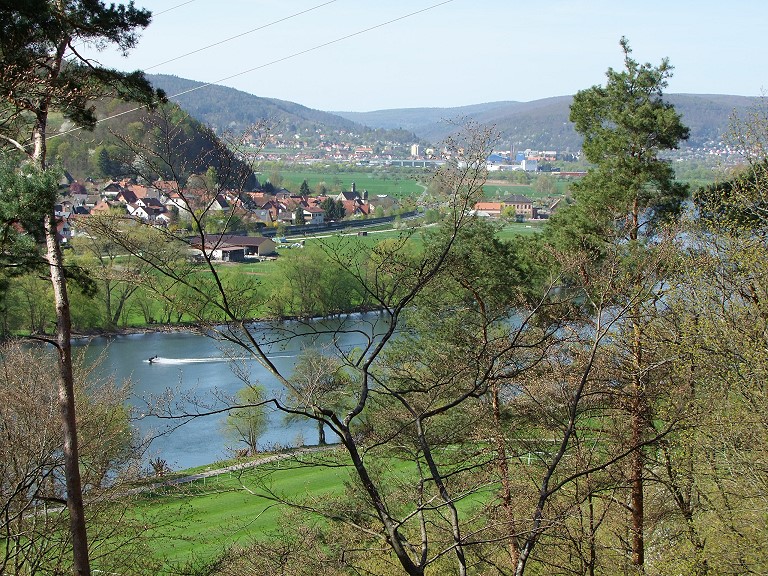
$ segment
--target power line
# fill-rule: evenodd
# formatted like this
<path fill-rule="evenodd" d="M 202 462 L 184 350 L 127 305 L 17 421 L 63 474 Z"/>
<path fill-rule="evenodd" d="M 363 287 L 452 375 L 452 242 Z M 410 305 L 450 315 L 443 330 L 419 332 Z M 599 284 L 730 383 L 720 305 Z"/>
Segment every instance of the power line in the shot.
<path fill-rule="evenodd" d="M 197 0 L 189 0 L 187 1 L 159 12 L 152 14 L 155 16 L 161 15 L 181 7 L 187 5 L 196 1 Z"/>
<path fill-rule="evenodd" d="M 338 0 L 330 0 L 326 2 L 296 13 L 238 34 L 189 52 L 154 65 L 144 69 L 149 70 L 186 57 L 244 36 L 307 13 L 336 2 Z"/>
<path fill-rule="evenodd" d="M 222 82 L 304 55 L 389 25 L 443 6 L 453 2 L 453 0 L 445 0 L 427 7 L 358 31 L 289 55 L 240 72 L 178 93 L 167 97 L 170 99 L 185 95 L 194 91 L 216 85 Z M 147 106 L 141 106 L 98 120 L 97 123 L 107 121 L 145 108 Z M 47 138 L 50 139 L 81 130 L 81 126 L 69 130 L 52 135 Z"/>
<path fill-rule="evenodd" d="M 200 86 L 193 88 L 171 96 L 171 98 L 183 95 L 236 77 L 262 69 L 266 67 L 292 59 L 349 39 L 391 24 L 428 11 L 442 6 L 452 2 L 454 0 L 445 0 L 438 3 L 393 19 L 324 43 L 263 64 Z"/>
<path fill-rule="evenodd" d="M 172 11 L 179 8 L 197 1 L 198 0 L 189 0 L 187 1 L 172 7 L 166 9 L 156 13 L 152 13 L 152 16 L 158 16 Z M 78 48 L 89 43 L 86 41 L 82 41 L 75 47 Z"/>

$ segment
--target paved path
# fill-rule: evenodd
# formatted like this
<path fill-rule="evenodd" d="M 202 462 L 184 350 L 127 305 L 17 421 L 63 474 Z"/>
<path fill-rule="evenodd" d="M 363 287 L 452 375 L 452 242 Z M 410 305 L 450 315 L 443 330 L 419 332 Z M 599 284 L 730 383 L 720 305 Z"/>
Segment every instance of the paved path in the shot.
<path fill-rule="evenodd" d="M 135 494 L 152 491 L 163 487 L 179 485 L 193 482 L 199 480 L 256 467 L 270 463 L 293 458 L 298 455 L 328 450 L 339 446 L 332 444 L 330 445 L 309 447 L 296 449 L 289 452 L 279 453 L 226 467 L 209 470 L 199 473 L 182 477 L 154 483 L 131 489 L 128 493 Z"/>

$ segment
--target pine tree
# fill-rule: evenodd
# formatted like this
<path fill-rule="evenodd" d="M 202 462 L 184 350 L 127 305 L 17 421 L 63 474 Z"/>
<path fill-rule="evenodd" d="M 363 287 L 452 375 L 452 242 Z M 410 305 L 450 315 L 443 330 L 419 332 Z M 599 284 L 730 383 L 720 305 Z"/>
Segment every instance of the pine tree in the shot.
<path fill-rule="evenodd" d="M 609 250 L 622 250 L 627 275 L 637 274 L 652 247 L 650 242 L 660 222 L 678 215 L 688 189 L 676 181 L 672 165 L 660 157 L 661 152 L 675 148 L 688 137 L 689 131 L 672 105 L 662 98 L 673 69 L 665 58 L 659 66 L 640 64 L 631 58 L 631 50 L 626 37 L 620 43 L 624 53 L 624 71 L 608 69 L 606 86 L 594 86 L 576 93 L 571 107 L 570 118 L 584 139 L 583 148 L 585 158 L 595 166 L 575 187 L 575 203 L 552 218 L 550 232 L 553 240 L 562 247 L 586 252 L 598 263 Z M 642 450 L 650 423 L 647 390 L 650 371 L 646 365 L 644 320 L 639 304 L 633 312 L 627 331 L 631 341 L 628 347 L 631 351 L 625 378 L 629 381 L 628 400 L 631 422 L 630 446 L 635 447 L 630 457 L 630 491 L 632 564 L 642 573 L 644 562 L 644 456 Z"/>
<path fill-rule="evenodd" d="M 101 67 L 78 52 L 84 42 L 104 47 L 114 45 L 126 52 L 136 44 L 139 31 L 149 24 L 152 13 L 129 4 L 109 4 L 96 0 L 21 0 L 0 3 L 0 140 L 33 161 L 42 172 L 47 168 L 48 115 L 53 111 L 59 112 L 78 126 L 93 127 L 97 121 L 92 101 L 108 95 L 149 104 L 165 97 L 160 91 L 155 93 L 141 72 L 125 73 Z M 71 340 L 71 319 L 65 270 L 53 204 L 46 195 L 43 222 L 48 263 L 56 307 L 56 339 L 50 341 L 57 347 L 59 362 L 58 384 L 64 443 L 65 478 L 72 539 L 74 573 L 89 576 L 90 570 L 80 474 L 74 398 Z"/>

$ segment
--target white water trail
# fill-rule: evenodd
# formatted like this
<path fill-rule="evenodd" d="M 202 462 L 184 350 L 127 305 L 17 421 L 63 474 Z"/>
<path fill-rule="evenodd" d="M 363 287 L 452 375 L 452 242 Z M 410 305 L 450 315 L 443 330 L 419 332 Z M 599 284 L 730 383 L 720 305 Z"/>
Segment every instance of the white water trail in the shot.
<path fill-rule="evenodd" d="M 167 358 L 157 356 L 143 361 L 146 363 L 164 365 L 181 365 L 199 363 L 208 363 L 219 362 L 240 361 L 255 360 L 255 358 L 249 357 L 215 357 L 193 358 Z M 296 354 L 290 354 L 286 355 L 269 355 L 269 359 L 286 358 L 295 358 Z"/>

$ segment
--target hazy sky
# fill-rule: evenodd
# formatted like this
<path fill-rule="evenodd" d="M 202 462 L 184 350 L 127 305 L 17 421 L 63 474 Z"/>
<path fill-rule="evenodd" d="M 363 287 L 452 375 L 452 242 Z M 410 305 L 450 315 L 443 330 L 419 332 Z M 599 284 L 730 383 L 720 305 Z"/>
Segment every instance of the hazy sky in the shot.
<path fill-rule="evenodd" d="M 324 111 L 361 111 L 413 107 L 449 107 L 504 100 L 525 101 L 569 94 L 604 81 L 607 67 L 622 67 L 621 36 L 629 38 L 635 60 L 657 64 L 666 56 L 676 69 L 666 92 L 731 94 L 757 96 L 768 90 L 768 3 L 764 0 L 550 0 L 546 2 L 517 2 L 510 0 L 222 0 L 135 0 L 136 5 L 152 10 L 153 22 L 143 33 L 138 46 L 125 58 L 106 52 L 88 52 L 105 64 L 126 70 L 140 69 L 229 86 L 260 96 L 284 99 Z"/>

